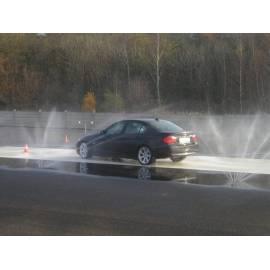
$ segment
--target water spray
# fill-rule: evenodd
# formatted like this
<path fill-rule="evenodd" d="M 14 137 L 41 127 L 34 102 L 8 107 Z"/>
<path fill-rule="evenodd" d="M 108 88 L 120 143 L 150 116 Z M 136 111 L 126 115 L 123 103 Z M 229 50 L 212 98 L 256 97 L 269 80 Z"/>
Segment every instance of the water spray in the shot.
<path fill-rule="evenodd" d="M 65 144 L 69 144 L 70 142 L 69 137 L 68 139 L 68 135 L 65 135 Z"/>

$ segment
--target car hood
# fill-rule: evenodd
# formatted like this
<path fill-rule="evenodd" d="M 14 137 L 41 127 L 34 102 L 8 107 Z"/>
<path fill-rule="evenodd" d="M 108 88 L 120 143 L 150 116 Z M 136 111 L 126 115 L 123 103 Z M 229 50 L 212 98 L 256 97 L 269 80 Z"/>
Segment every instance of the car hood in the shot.
<path fill-rule="evenodd" d="M 103 136 L 99 133 L 94 133 L 96 134 L 89 134 L 84 136 L 77 141 L 76 146 L 80 146 L 78 145 L 82 142 L 87 142 L 87 143 L 96 139 L 100 137 L 101 136 Z"/>

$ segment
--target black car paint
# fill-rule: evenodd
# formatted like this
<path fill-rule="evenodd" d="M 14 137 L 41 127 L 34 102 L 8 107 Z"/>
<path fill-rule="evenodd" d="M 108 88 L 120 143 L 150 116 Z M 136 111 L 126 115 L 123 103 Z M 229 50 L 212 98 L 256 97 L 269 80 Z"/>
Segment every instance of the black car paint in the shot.
<path fill-rule="evenodd" d="M 118 123 L 122 122 L 126 123 L 121 133 L 116 135 L 106 135 L 106 130 L 110 128 L 111 126 L 104 130 L 103 130 L 96 134 L 88 135 L 82 138 L 77 142 L 76 147 L 78 154 L 79 152 L 80 143 L 84 142 L 87 144 L 89 151 L 92 155 L 103 156 L 116 157 L 129 158 L 136 159 L 139 147 L 145 145 L 149 147 L 152 151 L 155 158 L 165 158 L 179 154 L 185 156 L 197 152 L 198 148 L 197 144 L 187 146 L 173 145 L 166 145 L 162 140 L 165 136 L 173 135 L 190 134 L 184 131 L 180 133 L 163 132 L 159 132 L 148 122 L 151 120 L 138 119 L 134 120 L 123 120 L 118 122 Z M 146 126 L 146 132 L 142 134 L 125 134 L 125 131 L 129 122 L 137 122 L 142 124 Z M 152 120 L 150 121 L 160 121 L 158 120 Z"/>

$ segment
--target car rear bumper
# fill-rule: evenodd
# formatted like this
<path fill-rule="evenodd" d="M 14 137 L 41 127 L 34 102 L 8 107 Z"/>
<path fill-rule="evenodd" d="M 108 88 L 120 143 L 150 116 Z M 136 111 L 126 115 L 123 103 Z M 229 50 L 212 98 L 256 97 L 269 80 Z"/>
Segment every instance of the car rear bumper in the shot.
<path fill-rule="evenodd" d="M 165 145 L 161 147 L 157 148 L 155 154 L 156 158 L 178 157 L 182 157 L 190 155 L 197 153 L 199 149 L 198 144 L 192 144 L 188 145 Z"/>

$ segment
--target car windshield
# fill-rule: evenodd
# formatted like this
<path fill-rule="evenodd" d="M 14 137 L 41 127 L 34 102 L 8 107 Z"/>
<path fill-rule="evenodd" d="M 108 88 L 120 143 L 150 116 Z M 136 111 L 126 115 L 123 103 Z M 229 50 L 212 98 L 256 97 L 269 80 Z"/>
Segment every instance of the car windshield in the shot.
<path fill-rule="evenodd" d="M 169 121 L 163 120 L 155 120 L 157 121 L 153 121 L 151 124 L 155 129 L 161 132 L 170 132 L 177 133 L 185 131 L 180 127 L 173 123 Z"/>

